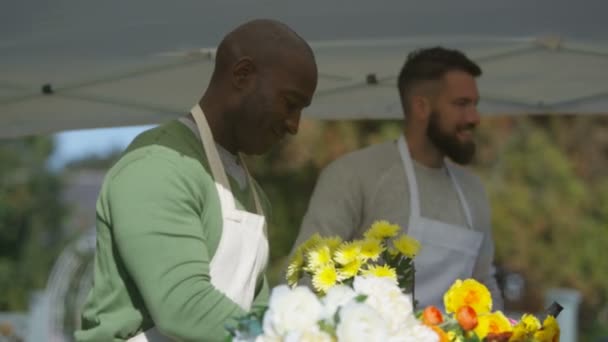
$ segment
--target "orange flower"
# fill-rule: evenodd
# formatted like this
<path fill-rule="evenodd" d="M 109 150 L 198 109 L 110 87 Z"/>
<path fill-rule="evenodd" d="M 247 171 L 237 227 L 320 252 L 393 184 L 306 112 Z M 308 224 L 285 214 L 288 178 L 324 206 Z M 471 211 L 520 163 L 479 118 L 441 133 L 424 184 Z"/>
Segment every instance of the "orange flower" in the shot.
<path fill-rule="evenodd" d="M 437 326 L 434 325 L 429 327 L 437 334 L 439 338 L 439 342 L 450 342 L 450 340 L 448 336 L 442 329 Z"/>
<path fill-rule="evenodd" d="M 474 309 L 469 306 L 462 306 L 457 310 L 456 314 L 456 318 L 459 324 L 465 331 L 469 331 L 474 329 L 478 324 L 477 314 Z"/>
<path fill-rule="evenodd" d="M 443 317 L 441 312 L 437 307 L 433 306 L 427 306 L 424 310 L 422 315 L 423 323 L 430 326 L 431 325 L 437 325 L 443 322 Z"/>

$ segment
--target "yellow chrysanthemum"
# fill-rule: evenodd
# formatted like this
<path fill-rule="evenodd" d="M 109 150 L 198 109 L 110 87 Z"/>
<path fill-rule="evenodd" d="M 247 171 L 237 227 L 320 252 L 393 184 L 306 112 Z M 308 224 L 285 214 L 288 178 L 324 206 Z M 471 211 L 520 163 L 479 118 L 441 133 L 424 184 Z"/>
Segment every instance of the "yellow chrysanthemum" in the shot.
<path fill-rule="evenodd" d="M 560 330 L 559 325 L 555 317 L 551 316 L 547 316 L 543 323 L 542 328 L 535 333 L 534 336 L 535 339 L 540 342 L 554 342 L 559 341 L 560 334 Z"/>
<path fill-rule="evenodd" d="M 463 281 L 458 279 L 444 295 L 444 303 L 446 312 L 453 313 L 463 306 L 469 306 L 473 308 L 478 315 L 482 315 L 491 312 L 492 306 L 492 300 L 491 295 L 486 286 L 473 279 L 467 279 Z"/>
<path fill-rule="evenodd" d="M 312 280 L 313 287 L 319 292 L 324 294 L 327 290 L 335 285 L 339 279 L 337 271 L 332 263 L 319 268 L 314 274 Z"/>
<path fill-rule="evenodd" d="M 399 253 L 399 251 L 392 247 L 389 247 L 388 250 L 388 254 L 392 257 L 396 257 Z"/>
<path fill-rule="evenodd" d="M 457 335 L 454 331 L 451 330 L 446 333 L 448 341 L 453 342 L 462 342 L 462 340 L 461 336 Z"/>
<path fill-rule="evenodd" d="M 507 317 L 500 311 L 495 311 L 497 312 L 480 315 L 478 317 L 478 324 L 474 331 L 482 340 L 490 333 L 498 334 L 499 333 L 512 332 L 513 328 Z"/>
<path fill-rule="evenodd" d="M 299 250 L 302 254 L 306 254 L 307 251 L 317 246 L 323 239 L 319 233 L 315 233 L 307 240 L 298 247 L 298 252 Z"/>
<path fill-rule="evenodd" d="M 296 285 L 301 276 L 302 268 L 304 263 L 304 259 L 302 253 L 297 250 L 292 257 L 288 265 L 286 275 L 286 279 L 289 286 L 293 286 Z"/>
<path fill-rule="evenodd" d="M 353 261 L 341 267 L 338 271 L 339 275 L 341 279 L 347 279 L 357 276 L 363 264 L 362 260 L 360 259 L 354 259 Z"/>
<path fill-rule="evenodd" d="M 533 315 L 529 314 L 524 314 L 521 319 L 520 322 L 521 323 L 530 331 L 535 331 L 541 328 L 541 324 L 537 317 Z"/>
<path fill-rule="evenodd" d="M 342 241 L 342 239 L 340 237 L 336 236 L 333 237 L 323 238 L 321 242 L 320 243 L 324 245 L 329 247 L 330 251 L 334 251 L 341 245 Z"/>
<path fill-rule="evenodd" d="M 384 249 L 384 248 L 380 240 L 374 239 L 365 239 L 360 243 L 361 247 L 360 256 L 361 254 L 361 259 L 366 260 L 371 260 L 376 261 L 380 256 Z"/>
<path fill-rule="evenodd" d="M 413 238 L 409 236 L 404 234 L 398 238 L 393 241 L 394 247 L 403 255 L 410 258 L 414 258 L 419 252 L 421 247 L 420 242 Z"/>
<path fill-rule="evenodd" d="M 369 275 L 377 277 L 386 277 L 392 279 L 396 281 L 397 277 L 396 270 L 386 265 L 378 266 L 380 265 L 373 265 L 368 268 L 369 269 L 362 271 L 363 275 Z"/>
<path fill-rule="evenodd" d="M 401 229 L 398 225 L 392 224 L 387 221 L 381 220 L 383 221 L 377 221 L 373 223 L 369 230 L 364 233 L 364 237 L 367 239 L 376 239 L 380 240 L 395 237 L 400 230 Z"/>
<path fill-rule="evenodd" d="M 338 264 L 342 265 L 346 265 L 354 261 L 360 257 L 361 248 L 360 244 L 351 242 L 344 242 L 338 247 L 334 253 L 334 259 Z"/>
<path fill-rule="evenodd" d="M 307 252 L 306 258 L 307 262 L 306 270 L 310 272 L 315 272 L 320 268 L 326 265 L 333 263 L 331 256 L 331 252 L 329 247 L 325 245 L 320 245 L 322 246 L 315 247 L 311 249 Z"/>
<path fill-rule="evenodd" d="M 541 327 L 540 321 L 535 316 L 528 314 L 524 314 L 520 320 L 513 328 L 513 333 L 511 337 L 510 336 L 510 341 L 527 341 L 532 339 L 534 335 Z"/>
<path fill-rule="evenodd" d="M 541 324 L 537 317 L 533 315 L 529 314 L 524 314 L 521 319 L 517 326 L 521 326 L 529 333 L 533 333 L 537 331 L 537 330 L 541 328 Z"/>
<path fill-rule="evenodd" d="M 509 341 L 516 342 L 521 342 L 530 340 L 533 335 L 532 335 L 527 331 L 523 325 L 517 325 L 513 327 L 513 333 L 509 339 Z"/>

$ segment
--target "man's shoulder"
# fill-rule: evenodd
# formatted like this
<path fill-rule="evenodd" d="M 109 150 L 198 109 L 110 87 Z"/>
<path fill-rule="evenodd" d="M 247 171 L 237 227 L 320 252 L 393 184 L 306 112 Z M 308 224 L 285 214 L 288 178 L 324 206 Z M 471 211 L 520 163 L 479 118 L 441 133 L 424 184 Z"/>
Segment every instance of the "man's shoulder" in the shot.
<path fill-rule="evenodd" d="M 141 174 L 142 178 L 161 177 L 169 177 L 175 180 L 188 179 L 195 180 L 210 173 L 206 161 L 202 155 L 202 149 L 198 149 L 189 142 L 188 137 L 182 138 L 178 135 L 167 137 L 172 134 L 184 134 L 180 132 L 175 132 L 174 127 L 162 125 L 146 131 L 137 136 L 115 164 L 109 170 L 106 177 L 106 183 L 121 176 L 136 178 L 136 174 Z"/>
<path fill-rule="evenodd" d="M 188 127 L 177 120 L 171 120 L 142 132 L 136 136 L 126 149 L 125 152 L 126 153 L 148 146 L 163 146 L 181 152 L 189 152 L 194 150 L 198 150 L 199 145 L 198 140 Z"/>

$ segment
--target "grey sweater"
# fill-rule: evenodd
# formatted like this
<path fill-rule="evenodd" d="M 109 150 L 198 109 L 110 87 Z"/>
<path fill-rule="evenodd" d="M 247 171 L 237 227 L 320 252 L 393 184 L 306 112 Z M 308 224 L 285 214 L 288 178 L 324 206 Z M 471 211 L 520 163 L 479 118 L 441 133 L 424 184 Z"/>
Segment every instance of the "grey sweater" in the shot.
<path fill-rule="evenodd" d="M 398 224 L 407 231 L 410 213 L 410 201 L 408 184 L 395 140 L 362 149 L 348 154 L 332 162 L 322 171 L 315 188 L 294 247 L 298 246 L 318 231 L 322 236 L 337 235 L 345 239 L 360 238 L 375 220 L 385 220 Z M 471 210 L 473 229 L 485 234 L 472 276 L 486 285 L 492 294 L 495 309 L 502 309 L 503 302 L 494 274 L 493 260 L 494 250 L 491 230 L 490 209 L 487 197 L 480 179 L 465 169 L 457 166 L 451 168 L 456 179 L 460 185 Z M 445 167 L 436 169 L 426 167 L 414 161 L 414 168 L 419 189 L 421 216 L 448 223 L 467 226 L 466 219 L 455 189 Z"/>

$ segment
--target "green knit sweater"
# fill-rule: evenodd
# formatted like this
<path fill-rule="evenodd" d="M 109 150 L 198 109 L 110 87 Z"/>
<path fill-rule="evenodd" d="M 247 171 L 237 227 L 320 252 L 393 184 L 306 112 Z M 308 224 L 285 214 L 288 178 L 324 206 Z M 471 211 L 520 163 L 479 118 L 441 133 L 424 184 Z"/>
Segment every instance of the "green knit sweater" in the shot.
<path fill-rule="evenodd" d="M 95 258 L 94 285 L 88 297 L 82 316 L 82 328 L 74 334 L 77 341 L 122 341 L 155 326 L 163 333 L 179 341 L 214 341 L 226 338 L 225 325 L 234 322 L 233 318 L 245 314 L 237 304 L 214 288 L 210 281 L 210 262 L 218 246 L 222 231 L 221 207 L 211 172 L 200 141 L 188 128 L 178 121 L 173 121 L 143 133 L 135 139 L 122 157 L 106 176 L 96 207 L 97 248 Z M 255 212 L 255 203 L 250 183 L 242 191 L 234 179 L 228 176 L 238 208 Z M 262 274 L 259 279 L 252 310 L 258 310 L 267 304 L 269 293 L 267 280 Z M 269 214 L 269 204 L 261 189 L 255 183 L 265 214 Z"/>

